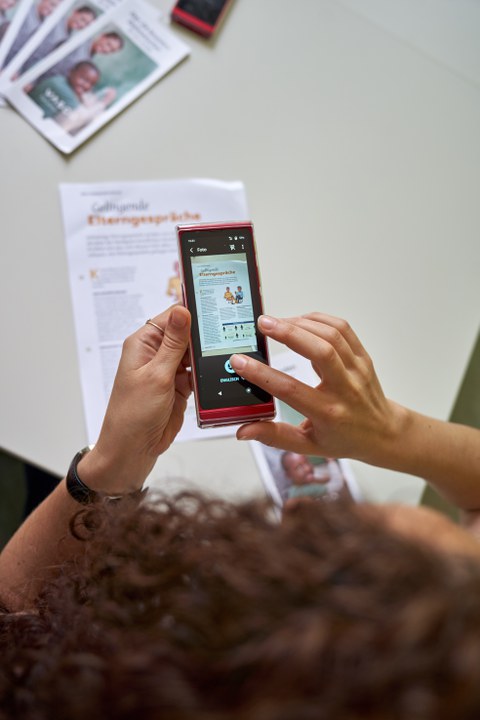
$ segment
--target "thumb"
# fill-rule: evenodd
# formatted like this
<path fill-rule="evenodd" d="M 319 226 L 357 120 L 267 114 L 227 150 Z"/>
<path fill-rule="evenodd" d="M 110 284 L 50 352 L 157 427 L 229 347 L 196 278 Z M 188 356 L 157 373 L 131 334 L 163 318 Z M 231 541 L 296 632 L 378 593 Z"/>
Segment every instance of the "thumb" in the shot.
<path fill-rule="evenodd" d="M 157 367 L 161 366 L 163 373 L 174 376 L 183 358 L 188 347 L 190 328 L 190 313 L 182 306 L 174 306 L 171 310 L 160 347 L 152 363 Z"/>
<path fill-rule="evenodd" d="M 294 426 L 287 423 L 279 422 L 262 421 L 260 422 L 244 424 L 237 430 L 237 440 L 255 440 L 272 447 L 302 454 L 317 454 L 312 444 L 302 431 L 300 427 Z"/>

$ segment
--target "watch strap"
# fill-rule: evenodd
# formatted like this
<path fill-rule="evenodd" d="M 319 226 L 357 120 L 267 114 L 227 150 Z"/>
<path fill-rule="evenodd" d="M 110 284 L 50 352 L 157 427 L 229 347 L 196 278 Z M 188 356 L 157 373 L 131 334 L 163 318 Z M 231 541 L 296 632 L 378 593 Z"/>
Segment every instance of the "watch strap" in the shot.
<path fill-rule="evenodd" d="M 78 474 L 77 466 L 81 459 L 89 452 L 93 449 L 94 445 L 89 445 L 80 450 L 74 457 L 69 467 L 66 477 L 66 484 L 67 490 L 73 499 L 80 503 L 85 505 L 93 503 L 103 499 L 110 501 L 117 501 L 127 497 L 133 499 L 140 500 L 147 491 L 147 488 L 122 495 L 110 496 L 104 493 L 95 491 L 89 488 L 81 479 Z"/>
<path fill-rule="evenodd" d="M 78 464 L 83 457 L 94 447 L 90 445 L 77 452 L 70 464 L 66 477 L 66 486 L 69 493 L 73 499 L 82 504 L 89 504 L 99 500 L 99 493 L 88 488 L 88 486 L 83 483 L 78 474 L 77 469 Z"/>

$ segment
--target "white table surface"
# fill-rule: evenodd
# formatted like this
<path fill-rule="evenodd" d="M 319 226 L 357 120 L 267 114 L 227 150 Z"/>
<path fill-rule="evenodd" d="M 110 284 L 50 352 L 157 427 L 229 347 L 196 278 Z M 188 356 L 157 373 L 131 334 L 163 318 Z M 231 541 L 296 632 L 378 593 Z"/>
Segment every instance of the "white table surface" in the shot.
<path fill-rule="evenodd" d="M 191 45 L 191 57 L 70 157 L 62 156 L 10 109 L 1 110 L 0 166 L 1 172 L 0 313 L 2 340 L 0 363 L 0 447 L 54 473 L 63 474 L 73 454 L 86 439 L 58 191 L 58 183 L 201 177 L 244 180 L 256 230 L 267 311 L 282 316 L 317 309 L 348 318 L 373 357 L 386 393 L 400 402 L 437 417 L 447 419 L 478 329 L 480 300 L 480 103 L 479 6 L 466 0 L 236 0 L 216 41 L 210 44 L 181 29 L 175 30 Z M 263 491 L 249 447 L 230 439 L 176 445 L 159 461 L 152 475 L 155 484 L 167 477 L 183 477 L 227 497 L 243 497 Z M 366 496 L 379 501 L 398 499 L 415 502 L 423 485 L 416 479 L 354 463 L 353 469 Z M 158 0 L 158 5 L 168 13 L 172 3 Z"/>

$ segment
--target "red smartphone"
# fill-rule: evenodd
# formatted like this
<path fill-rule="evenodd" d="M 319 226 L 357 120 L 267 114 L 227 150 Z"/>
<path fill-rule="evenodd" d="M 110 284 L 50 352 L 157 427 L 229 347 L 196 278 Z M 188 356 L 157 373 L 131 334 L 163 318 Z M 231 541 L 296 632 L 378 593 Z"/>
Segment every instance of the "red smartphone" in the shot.
<path fill-rule="evenodd" d="M 194 394 L 196 405 L 198 427 L 204 428 L 264 419 L 273 419 L 275 415 L 274 399 L 270 394 L 239 376 L 230 365 L 231 354 L 238 353 L 249 355 L 264 363 L 269 362 L 266 338 L 257 328 L 257 320 L 263 310 L 252 223 L 181 224 L 177 228 L 178 245 L 184 302 L 192 317 L 190 347 Z"/>
<path fill-rule="evenodd" d="M 216 32 L 232 0 L 178 0 L 171 13 L 172 20 L 190 29 L 204 37 L 209 38 Z"/>

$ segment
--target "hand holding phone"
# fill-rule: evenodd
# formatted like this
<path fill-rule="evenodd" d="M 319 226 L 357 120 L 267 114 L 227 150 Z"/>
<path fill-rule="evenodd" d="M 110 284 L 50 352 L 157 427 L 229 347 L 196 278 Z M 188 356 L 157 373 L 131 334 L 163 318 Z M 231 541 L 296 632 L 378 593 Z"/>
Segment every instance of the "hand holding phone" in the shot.
<path fill-rule="evenodd" d="M 271 394 L 238 375 L 230 364 L 231 354 L 242 353 L 268 365 L 267 338 L 257 329 L 257 320 L 263 311 L 252 223 L 177 225 L 180 264 L 184 302 L 192 317 L 190 347 L 193 383 L 198 425 L 202 428 L 275 418 L 274 400 Z"/>

